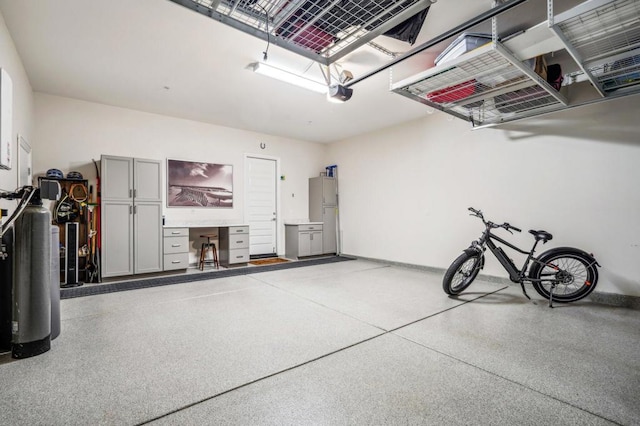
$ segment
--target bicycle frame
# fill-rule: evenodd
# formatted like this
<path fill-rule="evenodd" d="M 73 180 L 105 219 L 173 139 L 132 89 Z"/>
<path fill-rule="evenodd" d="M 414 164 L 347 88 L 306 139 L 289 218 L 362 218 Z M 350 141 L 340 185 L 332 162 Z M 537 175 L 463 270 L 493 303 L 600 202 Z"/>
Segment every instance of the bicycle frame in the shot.
<path fill-rule="evenodd" d="M 535 250 L 539 242 L 535 241 L 530 251 L 523 250 L 491 232 L 491 226 L 487 224 L 485 230 L 479 240 L 473 242 L 470 249 L 483 252 L 487 246 L 492 253 L 497 259 L 509 275 L 510 280 L 515 283 L 523 284 L 525 282 L 532 282 L 549 281 L 547 280 L 529 278 L 526 272 L 531 262 L 541 263 L 534 256 Z M 518 252 L 527 256 L 522 268 L 518 269 L 511 259 L 507 255 L 501 247 L 496 245 L 493 240 L 495 240 Z"/>
<path fill-rule="evenodd" d="M 492 233 L 488 231 L 488 237 L 486 241 L 486 245 L 508 273 L 511 281 L 516 283 L 520 283 L 525 280 L 529 263 L 535 258 L 533 257 L 538 241 L 535 242 L 531 250 L 528 252 L 521 249 Z M 512 260 L 507 255 L 502 248 L 496 245 L 492 240 L 496 240 L 501 243 L 522 254 L 527 255 L 527 257 L 521 269 L 518 270 Z"/>

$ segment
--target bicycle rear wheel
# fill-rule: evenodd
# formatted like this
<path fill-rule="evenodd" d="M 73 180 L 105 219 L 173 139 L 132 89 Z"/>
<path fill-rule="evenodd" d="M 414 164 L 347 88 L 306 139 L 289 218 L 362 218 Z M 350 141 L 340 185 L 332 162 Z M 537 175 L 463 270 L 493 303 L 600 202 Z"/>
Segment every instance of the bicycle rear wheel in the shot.
<path fill-rule="evenodd" d="M 553 300 L 558 302 L 565 303 L 576 301 L 585 297 L 593 291 L 597 283 L 598 274 L 594 260 L 580 250 L 565 248 L 550 251 L 542 254 L 536 263 L 534 263 L 528 276 L 536 281 L 532 281 L 534 289 L 545 299 L 549 299 L 552 287 L 555 283 L 553 291 Z"/>
<path fill-rule="evenodd" d="M 445 274 L 443 280 L 443 289 L 446 294 L 453 295 L 458 295 L 468 287 L 474 280 L 478 274 L 481 268 L 484 256 L 479 253 L 471 254 L 464 252 L 450 265 Z"/>

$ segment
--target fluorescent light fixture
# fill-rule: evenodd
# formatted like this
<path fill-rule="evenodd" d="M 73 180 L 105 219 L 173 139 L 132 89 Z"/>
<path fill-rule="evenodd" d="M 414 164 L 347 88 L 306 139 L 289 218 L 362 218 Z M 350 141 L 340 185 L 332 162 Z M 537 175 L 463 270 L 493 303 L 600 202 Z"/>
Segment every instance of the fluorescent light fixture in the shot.
<path fill-rule="evenodd" d="M 314 80 L 309 79 L 289 71 L 271 66 L 264 63 L 257 62 L 250 65 L 253 71 L 257 73 L 291 84 L 314 91 L 318 93 L 326 94 L 328 89 L 326 85 Z"/>

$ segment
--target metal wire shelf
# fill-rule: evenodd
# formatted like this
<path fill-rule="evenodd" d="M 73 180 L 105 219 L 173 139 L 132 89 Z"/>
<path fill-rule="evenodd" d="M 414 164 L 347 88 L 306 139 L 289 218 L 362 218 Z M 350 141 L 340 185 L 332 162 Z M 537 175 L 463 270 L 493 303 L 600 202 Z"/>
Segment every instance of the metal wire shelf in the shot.
<path fill-rule="evenodd" d="M 453 60 L 396 83 L 391 86 L 392 91 L 470 122 L 475 126 L 501 123 L 558 109 L 564 108 L 567 104 L 565 97 L 553 88 L 526 65 L 519 61 L 499 43 L 493 42 L 473 50 Z"/>
<path fill-rule="evenodd" d="M 243 31 L 266 40 L 270 39 L 273 43 L 323 64 L 328 65 L 421 12 L 431 5 L 431 0 L 170 0 L 176 3 Z"/>
<path fill-rule="evenodd" d="M 567 50 L 581 68 L 601 96 L 605 97 L 620 89 L 640 91 L 640 0 L 589 0 L 559 15 L 553 16 L 553 1 L 548 0 L 549 26 L 565 44 Z"/>

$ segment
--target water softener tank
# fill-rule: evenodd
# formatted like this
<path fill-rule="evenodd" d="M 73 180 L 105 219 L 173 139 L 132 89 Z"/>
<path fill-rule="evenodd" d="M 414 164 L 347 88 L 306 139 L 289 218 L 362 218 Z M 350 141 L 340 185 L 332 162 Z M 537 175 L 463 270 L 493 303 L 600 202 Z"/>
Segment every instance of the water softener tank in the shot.
<path fill-rule="evenodd" d="M 15 223 L 14 245 L 15 249 L 13 270 L 14 274 L 13 290 L 12 339 L 12 358 L 24 358 L 42 354 L 50 349 L 51 329 L 51 221 L 50 212 L 42 206 L 39 196 L 36 194 Z"/>
<path fill-rule="evenodd" d="M 11 343 L 12 335 L 11 331 L 12 309 L 12 281 L 13 275 L 12 273 L 13 259 L 11 254 L 13 249 L 13 228 L 10 228 L 2 237 L 1 243 L 5 250 L 0 253 L 0 353 L 11 351 Z"/>
<path fill-rule="evenodd" d="M 50 268 L 50 281 L 51 303 L 51 340 L 57 339 L 61 331 L 60 306 L 60 278 L 59 243 L 59 228 L 56 226 L 51 226 L 51 245 Z"/>

